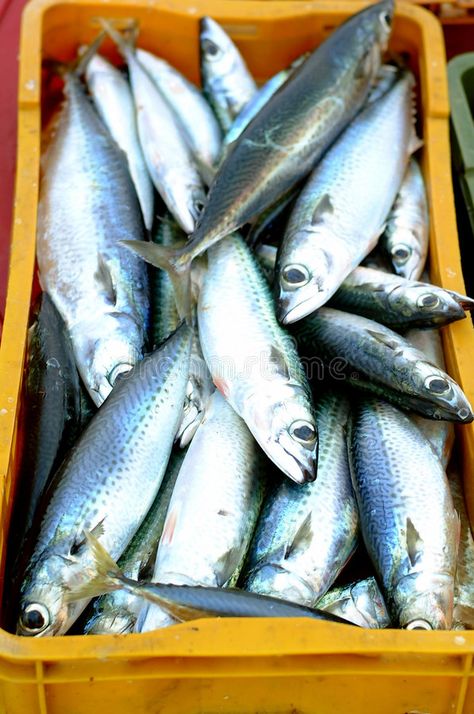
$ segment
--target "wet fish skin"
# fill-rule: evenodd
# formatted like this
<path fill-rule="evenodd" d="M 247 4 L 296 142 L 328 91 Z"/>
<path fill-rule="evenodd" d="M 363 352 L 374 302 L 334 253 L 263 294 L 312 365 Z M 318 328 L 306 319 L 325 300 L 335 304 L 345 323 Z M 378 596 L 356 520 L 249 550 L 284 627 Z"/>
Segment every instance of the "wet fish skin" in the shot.
<path fill-rule="evenodd" d="M 225 132 L 230 129 L 235 119 L 257 92 L 257 86 L 248 69 L 245 62 L 236 46 L 222 27 L 210 17 L 205 17 L 200 20 L 200 63 L 202 83 L 205 93 L 217 116 L 221 126 Z"/>
<path fill-rule="evenodd" d="M 192 337 L 191 329 L 183 324 L 160 349 L 148 356 L 119 382 L 109 398 L 93 419 L 54 477 L 37 538 L 22 585 L 17 633 L 30 636 L 64 635 L 87 603 L 67 604 L 65 595 L 69 588 L 87 580 L 91 560 L 89 549 L 85 547 L 83 529 L 94 531 L 116 559 L 120 557 L 148 512 L 159 488 L 165 471 L 181 412 L 184 396 Z"/>
<path fill-rule="evenodd" d="M 454 579 L 459 538 L 459 523 L 444 470 L 424 436 L 403 412 L 380 399 L 362 399 L 354 408 L 350 440 L 349 456 L 354 487 L 359 505 L 362 531 L 365 543 L 383 586 L 389 609 L 395 623 L 409 629 L 449 629 L 452 623 Z"/>
<path fill-rule="evenodd" d="M 334 294 L 344 280 L 376 245 L 391 206 L 396 196 L 411 153 L 418 145 L 413 122 L 412 95 L 414 83 L 413 75 L 405 71 L 390 90 L 375 102 L 369 103 L 331 147 L 311 174 L 292 211 L 278 254 L 275 285 L 279 320 L 286 324 L 299 320 L 325 304 Z M 393 147 L 382 163 L 380 158 L 387 146 Z"/>
<path fill-rule="evenodd" d="M 411 414 L 410 417 L 427 438 L 445 470 L 449 463 L 454 443 L 455 436 L 454 425 L 448 421 L 428 419 L 416 414 Z M 434 330 L 423 330 L 413 329 L 405 333 L 405 337 L 413 346 L 424 354 L 427 360 L 441 369 L 446 371 L 442 342 L 439 332 Z"/>
<path fill-rule="evenodd" d="M 384 324 L 396 330 L 400 330 L 413 327 L 424 328 L 440 327 L 449 323 L 466 317 L 465 307 L 474 306 L 474 301 L 466 297 L 462 298 L 455 293 L 424 282 L 410 281 L 402 277 L 362 267 L 358 267 L 350 273 L 331 299 L 330 303 L 333 308 L 356 313 Z"/>
<path fill-rule="evenodd" d="M 332 34 L 292 75 L 290 79 L 268 102 L 244 131 L 221 165 L 210 188 L 204 209 L 188 245 L 175 252 L 154 250 L 155 259 L 173 273 L 176 279 L 187 274 L 192 261 L 212 245 L 259 215 L 276 201 L 309 172 L 326 149 L 351 120 L 362 106 L 380 66 L 380 53 L 387 45 L 393 8 L 392 0 L 384 0 L 351 17 Z"/>
<path fill-rule="evenodd" d="M 355 550 L 358 538 L 358 511 L 352 487 L 347 454 L 345 425 L 349 415 L 349 401 L 340 392 L 327 390 L 318 396 L 315 407 L 319 436 L 318 479 L 314 482 L 300 486 L 285 480 L 276 483 L 267 494 L 250 550 L 245 572 L 244 588 L 250 591 L 313 607 L 332 584 Z"/>
<path fill-rule="evenodd" d="M 333 615 L 277 599 L 258 595 L 233 588 L 223 588 L 139 582 L 126 577 L 100 543 L 90 534 L 86 532 L 86 538 L 93 552 L 95 563 L 96 575 L 90 582 L 70 592 L 68 598 L 69 603 L 96 594 L 125 588 L 152 603 L 167 609 L 172 616 L 181 621 L 205 617 L 305 617 L 332 622 L 351 624 Z"/>
<path fill-rule="evenodd" d="M 221 129 L 211 108 L 197 87 L 166 61 L 142 49 L 137 49 L 136 54 L 137 58 L 149 74 L 175 113 L 191 150 L 200 163 L 211 169 L 217 162 L 220 156 L 222 141 Z"/>
<path fill-rule="evenodd" d="M 268 286 L 253 256 L 239 235 L 234 233 L 213 247 L 208 254 L 208 269 L 203 281 L 198 304 L 198 323 L 200 340 L 204 356 L 215 385 L 245 422 L 264 451 L 284 473 L 294 480 L 301 483 L 316 478 L 317 448 L 317 430 L 309 387 L 293 342 L 278 324 Z"/>
<path fill-rule="evenodd" d="M 180 470 L 169 506 L 159 546 L 152 580 L 156 582 L 191 585 L 226 587 L 235 583 L 242 567 L 258 516 L 263 497 L 265 482 L 265 467 L 262 453 L 243 421 L 216 390 L 210 400 L 205 416 L 192 441 Z M 154 630 L 154 616 L 152 606 L 140 631 Z"/>
<path fill-rule="evenodd" d="M 331 588 L 317 603 L 318 609 L 331 613 L 362 627 L 373 629 L 381 629 L 390 627 L 391 621 L 386 605 L 375 578 L 370 577 L 364 580 L 338 587 Z"/>
<path fill-rule="evenodd" d="M 154 196 L 153 185 L 149 176 L 138 137 L 134 104 L 129 84 L 120 71 L 101 56 L 97 54 L 91 58 L 86 67 L 85 74 L 88 88 L 98 112 L 112 136 L 126 155 L 130 172 L 139 200 L 146 229 L 151 230 L 154 212 Z"/>
<path fill-rule="evenodd" d="M 181 450 L 172 452 L 168 466 L 159 491 L 147 515 L 122 556 L 118 561 L 118 565 L 126 576 L 139 580 L 149 579 L 152 575 L 159 541 L 165 520 L 166 514 L 179 471 L 186 452 Z M 100 597 L 94 604 L 93 615 L 87 622 L 84 629 L 85 634 L 103 634 L 132 632 L 143 605 L 142 599 L 124 590 L 119 590 Z"/>
<path fill-rule="evenodd" d="M 429 225 L 428 204 L 424 180 L 418 162 L 413 158 L 409 164 L 398 194 L 387 221 L 385 231 L 380 240 L 380 244 L 391 262 L 395 272 L 403 277 L 414 280 L 419 280 L 424 269 L 428 250 L 429 236 Z"/>
<path fill-rule="evenodd" d="M 65 102 L 59 117 L 56 133 L 43 157 L 42 166 L 43 171 L 38 209 L 37 255 L 42 288 L 49 294 L 65 323 L 71 337 L 78 370 L 95 404 L 99 406 L 109 394 L 117 376 L 135 364 L 141 357 L 148 317 L 147 275 L 143 263 L 118 243 L 128 237 L 134 245 L 144 236 L 140 207 L 124 156 L 106 130 L 87 97 L 77 76 L 68 72 L 65 76 Z"/>
<path fill-rule="evenodd" d="M 449 484 L 455 508 L 460 520 L 460 538 L 456 574 L 455 579 L 453 629 L 474 629 L 474 540 L 471 529 L 465 501 L 462 477 L 456 465 L 451 465 L 447 472 Z"/>
<path fill-rule="evenodd" d="M 204 186 L 189 148 L 176 122 L 173 112 L 151 77 L 138 60 L 131 44 L 106 21 L 101 20 L 102 25 L 116 44 L 128 65 L 131 87 L 135 105 L 138 133 L 143 153 L 152 182 L 168 208 L 187 235 L 193 232 L 197 218 L 205 200 Z"/>
<path fill-rule="evenodd" d="M 459 386 L 451 377 L 431 363 L 403 337 L 381 324 L 363 317 L 324 306 L 295 325 L 293 332 L 297 339 L 301 356 L 307 359 L 317 357 L 322 359 L 330 376 L 360 390 L 371 392 L 403 408 L 429 418 L 470 423 L 474 417 L 470 404 Z"/>

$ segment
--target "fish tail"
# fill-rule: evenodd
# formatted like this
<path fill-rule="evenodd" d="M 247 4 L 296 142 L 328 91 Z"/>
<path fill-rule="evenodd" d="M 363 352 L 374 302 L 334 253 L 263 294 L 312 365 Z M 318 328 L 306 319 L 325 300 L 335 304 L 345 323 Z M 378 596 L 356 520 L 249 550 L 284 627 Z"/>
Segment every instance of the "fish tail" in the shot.
<path fill-rule="evenodd" d="M 135 44 L 138 31 L 138 25 L 136 21 L 133 21 L 130 25 L 126 27 L 123 33 L 119 31 L 113 26 L 112 22 L 104 18 L 99 18 L 98 20 L 103 29 L 109 36 L 117 46 L 120 52 L 126 60 L 135 50 Z"/>
<path fill-rule="evenodd" d="M 176 305 L 180 318 L 186 320 L 187 324 L 192 324 L 191 283 L 191 262 L 189 259 L 183 260 L 179 252 L 175 247 L 163 246 L 148 242 L 135 240 L 131 241 L 125 240 L 120 243 L 138 255 L 144 260 L 154 266 L 166 271 L 172 283 L 175 296 Z"/>
<path fill-rule="evenodd" d="M 95 574 L 89 581 L 69 591 L 66 595 L 66 601 L 71 602 L 82 599 L 88 599 L 126 587 L 129 583 L 119 567 L 109 554 L 94 535 L 88 531 L 84 531 L 85 539 L 90 548 L 94 562 Z"/>
<path fill-rule="evenodd" d="M 106 35 L 105 31 L 102 30 L 92 42 L 90 45 L 81 47 L 79 51 L 78 57 L 71 62 L 60 62 L 56 60 L 52 60 L 48 59 L 44 61 L 44 65 L 62 77 L 66 75 L 75 75 L 78 77 L 84 73 L 87 66 L 90 61 L 97 52 Z"/>

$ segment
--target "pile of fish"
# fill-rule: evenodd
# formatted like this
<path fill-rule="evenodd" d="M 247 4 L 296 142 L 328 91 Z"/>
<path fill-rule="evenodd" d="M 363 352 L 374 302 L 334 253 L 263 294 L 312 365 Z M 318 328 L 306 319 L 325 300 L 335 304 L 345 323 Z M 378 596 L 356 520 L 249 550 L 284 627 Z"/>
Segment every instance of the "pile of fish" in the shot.
<path fill-rule="evenodd" d="M 120 30 L 104 18 L 102 34 L 63 69 L 64 98 L 44 147 L 36 249 L 42 292 L 30 336 L 26 385 L 27 427 L 21 492 L 12 538 L 23 539 L 15 565 L 17 634 L 31 636 L 148 631 L 199 616 L 306 617 L 373 628 L 444 629 L 474 625 L 474 547 L 456 464 L 452 458 L 453 422 L 470 423 L 474 416 L 466 396 L 445 370 L 438 328 L 466 316 L 474 300 L 430 284 L 423 276 L 428 248 L 428 205 L 421 169 L 413 155 L 422 145 L 415 132 L 414 77 L 407 68 L 384 63 L 394 11 L 390 0 L 384 0 L 350 17 L 322 44 L 258 87 L 238 50 L 222 27 L 209 17 L 200 20 L 201 91 L 165 60 L 139 48 L 136 27 Z M 97 50 L 106 36 L 118 46 L 127 70 L 114 67 Z M 356 551 L 369 577 L 353 582 L 345 566 Z"/>

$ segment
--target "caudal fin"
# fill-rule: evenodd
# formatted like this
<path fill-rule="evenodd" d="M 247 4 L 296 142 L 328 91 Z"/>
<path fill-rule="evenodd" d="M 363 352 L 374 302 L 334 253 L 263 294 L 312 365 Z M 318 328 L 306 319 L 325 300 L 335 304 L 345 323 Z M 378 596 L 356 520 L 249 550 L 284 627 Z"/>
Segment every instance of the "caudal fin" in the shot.
<path fill-rule="evenodd" d="M 191 262 L 178 262 L 178 255 L 175 247 L 163 246 L 148 242 L 135 240 L 132 241 L 126 240 L 120 243 L 138 255 L 144 260 L 154 266 L 165 270 L 168 274 L 173 286 L 175 297 L 176 305 L 180 318 L 186 320 L 187 324 L 192 324 L 191 285 Z"/>
<path fill-rule="evenodd" d="M 98 20 L 103 29 L 109 36 L 117 46 L 120 52 L 126 60 L 131 54 L 133 55 L 135 51 L 135 43 L 138 31 L 136 22 L 132 22 L 129 27 L 126 28 L 124 34 L 118 31 L 109 20 L 100 17 Z"/>
<path fill-rule="evenodd" d="M 91 550 L 94 561 L 95 574 L 88 582 L 73 589 L 66 593 L 66 601 L 71 602 L 83 599 L 88 599 L 123 588 L 127 580 L 118 566 L 95 536 L 88 531 L 84 531 L 84 536 L 87 543 Z"/>

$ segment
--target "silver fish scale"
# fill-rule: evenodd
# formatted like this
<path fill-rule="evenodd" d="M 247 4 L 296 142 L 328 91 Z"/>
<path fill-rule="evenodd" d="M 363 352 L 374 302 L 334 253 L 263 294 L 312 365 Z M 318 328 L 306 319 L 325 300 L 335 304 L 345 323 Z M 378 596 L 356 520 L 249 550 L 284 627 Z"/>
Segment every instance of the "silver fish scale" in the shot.
<path fill-rule="evenodd" d="M 34 601 L 35 580 L 41 581 L 44 569 L 55 569 L 56 583 L 60 588 L 74 579 L 87 579 L 87 567 L 91 562 L 90 550 L 78 547 L 83 539 L 83 531 L 100 527 L 100 541 L 116 560 L 120 556 L 135 533 L 150 507 L 160 486 L 181 414 L 187 378 L 192 334 L 190 328 L 183 326 L 156 352 L 147 357 L 119 383 L 92 421 L 57 473 L 24 584 L 24 598 Z M 72 557 L 72 562 L 63 559 Z"/>
<path fill-rule="evenodd" d="M 293 484 L 286 479 L 277 484 L 267 495 L 249 555 L 245 587 L 251 591 L 291 600 L 313 607 L 330 586 L 355 549 L 358 532 L 358 513 L 351 482 L 347 457 L 345 425 L 349 414 L 348 399 L 336 392 L 327 392 L 318 398 L 315 409 L 319 433 L 318 477 L 315 482 L 302 485 Z"/>
<path fill-rule="evenodd" d="M 446 599 L 451 602 L 457 549 L 457 519 L 445 473 L 427 441 L 410 419 L 393 406 L 375 399 L 368 399 L 360 402 L 355 408 L 350 453 L 352 475 L 359 506 L 362 530 L 367 548 L 382 581 L 395 614 L 399 616 L 410 603 L 410 595 L 416 600 L 430 589 L 435 592 L 438 576 L 446 581 Z M 401 581 L 408 575 L 412 576 L 407 595 L 402 597 Z"/>
<path fill-rule="evenodd" d="M 38 213 L 37 251 L 42 286 L 49 293 L 70 331 L 79 368 L 87 386 L 91 387 L 90 374 L 88 379 L 87 350 L 80 347 L 83 341 L 90 341 L 90 350 L 94 350 L 94 340 L 102 341 L 117 330 L 130 351 L 128 355 L 119 354 L 118 358 L 138 359 L 141 353 L 148 314 L 147 273 L 143 262 L 117 243 L 123 239 L 143 238 L 143 226 L 139 204 L 124 155 L 110 137 L 86 96 L 77 78 L 69 74 L 66 80 L 66 102 L 62 111 L 56 135 L 46 153 L 43 163 L 43 175 Z"/>
<path fill-rule="evenodd" d="M 466 506 L 462 478 L 458 470 L 454 467 L 449 469 L 448 474 L 449 484 L 456 510 L 459 515 L 461 524 L 459 550 L 455 581 L 455 603 L 454 618 L 456 623 L 472 629 L 474 625 L 474 542 Z"/>

